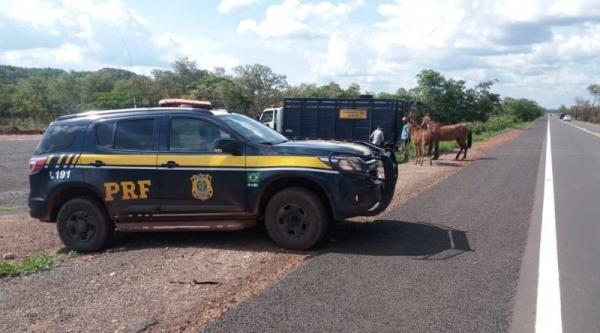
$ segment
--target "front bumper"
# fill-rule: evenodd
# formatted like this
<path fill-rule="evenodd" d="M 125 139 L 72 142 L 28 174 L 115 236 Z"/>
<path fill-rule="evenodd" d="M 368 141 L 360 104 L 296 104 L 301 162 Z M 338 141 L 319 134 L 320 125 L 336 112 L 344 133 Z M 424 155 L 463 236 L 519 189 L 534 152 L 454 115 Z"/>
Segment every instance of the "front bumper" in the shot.
<path fill-rule="evenodd" d="M 372 216 L 377 215 L 385 210 L 391 202 L 394 194 L 397 178 L 397 164 L 392 152 L 386 152 L 382 151 L 380 157 L 384 171 L 384 178 L 373 178 L 364 176 L 344 177 L 341 179 L 339 189 L 339 201 L 334 209 L 336 219 L 347 218 L 357 216 Z"/>
<path fill-rule="evenodd" d="M 334 209 L 337 219 L 341 219 L 364 215 L 376 204 L 382 199 L 383 185 L 382 181 L 370 179 L 365 177 L 361 178 L 355 177 L 351 177 L 354 179 L 344 179 L 340 182 L 339 189 L 339 195 L 336 201 Z"/>

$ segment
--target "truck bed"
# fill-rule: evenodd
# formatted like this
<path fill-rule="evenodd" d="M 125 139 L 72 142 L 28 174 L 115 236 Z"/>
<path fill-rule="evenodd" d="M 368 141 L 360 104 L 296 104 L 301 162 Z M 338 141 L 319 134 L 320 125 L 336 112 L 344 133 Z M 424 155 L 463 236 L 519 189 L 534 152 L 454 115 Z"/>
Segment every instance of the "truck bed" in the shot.
<path fill-rule="evenodd" d="M 317 98 L 289 98 L 284 100 L 284 113 L 282 134 L 293 140 L 304 139 L 332 139 L 346 141 L 369 141 L 369 136 L 378 125 L 382 127 L 386 144 L 398 142 L 401 129 L 401 118 L 409 109 L 409 103 L 391 99 L 339 99 Z"/>

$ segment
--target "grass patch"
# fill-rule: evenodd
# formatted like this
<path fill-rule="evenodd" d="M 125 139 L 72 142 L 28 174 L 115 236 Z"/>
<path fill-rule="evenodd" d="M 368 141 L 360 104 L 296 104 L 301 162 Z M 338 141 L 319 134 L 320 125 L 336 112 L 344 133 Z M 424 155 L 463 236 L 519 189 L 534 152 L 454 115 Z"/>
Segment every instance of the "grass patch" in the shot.
<path fill-rule="evenodd" d="M 45 252 L 40 253 L 25 260 L 19 263 L 14 263 L 4 260 L 0 260 L 0 278 L 8 276 L 20 276 L 50 269 L 60 264 L 66 257 L 74 257 L 79 254 L 75 251 L 71 251 L 65 254 L 52 254 Z"/>
<path fill-rule="evenodd" d="M 0 205 L 0 213 L 4 212 L 8 212 L 17 210 L 21 210 L 27 207 L 23 205 Z"/>

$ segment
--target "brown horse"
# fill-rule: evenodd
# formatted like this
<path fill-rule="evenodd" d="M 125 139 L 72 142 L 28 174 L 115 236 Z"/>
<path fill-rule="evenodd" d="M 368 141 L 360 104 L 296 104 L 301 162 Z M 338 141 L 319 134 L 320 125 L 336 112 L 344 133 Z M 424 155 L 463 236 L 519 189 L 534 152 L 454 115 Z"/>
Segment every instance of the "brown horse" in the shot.
<path fill-rule="evenodd" d="M 443 125 L 434 121 L 427 115 L 422 119 L 422 125 L 426 126 L 431 135 L 431 140 L 428 153 L 430 154 L 433 147 L 435 148 L 433 159 L 439 159 L 439 141 L 451 141 L 456 140 L 460 148 L 455 158 L 457 160 L 464 149 L 463 161 L 466 157 L 468 148 L 471 148 L 472 144 L 472 133 L 466 123 L 447 125 Z"/>
<path fill-rule="evenodd" d="M 416 157 L 415 164 L 423 165 L 425 145 L 430 144 L 430 134 L 429 130 L 422 128 L 416 124 L 411 119 L 409 122 L 409 130 L 413 144 L 415 148 L 415 152 Z M 431 150 L 429 150 L 429 157 L 430 165 L 432 165 L 431 156 Z"/>

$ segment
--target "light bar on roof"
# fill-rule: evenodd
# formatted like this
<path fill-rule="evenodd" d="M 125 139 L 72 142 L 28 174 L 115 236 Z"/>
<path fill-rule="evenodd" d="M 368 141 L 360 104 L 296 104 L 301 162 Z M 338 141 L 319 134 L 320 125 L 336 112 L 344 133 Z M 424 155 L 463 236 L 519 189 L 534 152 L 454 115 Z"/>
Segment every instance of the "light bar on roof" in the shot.
<path fill-rule="evenodd" d="M 193 100 L 185 99 L 163 99 L 159 101 L 159 106 L 164 107 L 186 107 L 199 108 L 208 109 L 208 110 L 212 109 L 212 105 L 210 101 Z"/>

